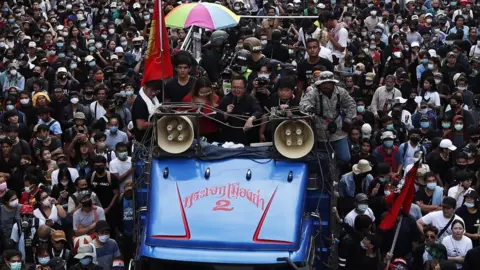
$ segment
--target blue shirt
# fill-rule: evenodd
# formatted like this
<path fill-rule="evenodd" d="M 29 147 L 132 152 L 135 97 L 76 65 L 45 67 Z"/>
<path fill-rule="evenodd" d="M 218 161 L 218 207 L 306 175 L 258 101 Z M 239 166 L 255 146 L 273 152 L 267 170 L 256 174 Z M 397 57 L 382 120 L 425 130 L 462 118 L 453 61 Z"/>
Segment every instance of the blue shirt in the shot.
<path fill-rule="evenodd" d="M 44 122 L 44 121 L 40 119 L 38 122 L 38 124 L 41 124 L 50 125 L 49 129 L 54 135 L 58 135 L 63 133 L 62 129 L 61 128 L 60 123 L 54 119 L 52 119 L 48 122 Z M 53 122 L 54 121 L 56 122 Z"/>
<path fill-rule="evenodd" d="M 123 209 L 123 233 L 128 236 L 132 236 L 133 234 L 133 229 L 134 225 L 133 218 L 133 200 L 124 198 L 122 199 Z"/>

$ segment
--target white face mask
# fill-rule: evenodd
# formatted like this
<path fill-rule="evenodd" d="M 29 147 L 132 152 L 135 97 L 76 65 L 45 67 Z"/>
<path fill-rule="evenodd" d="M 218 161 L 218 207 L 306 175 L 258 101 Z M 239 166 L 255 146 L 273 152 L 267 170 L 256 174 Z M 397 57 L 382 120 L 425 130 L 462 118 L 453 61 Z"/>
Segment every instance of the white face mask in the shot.
<path fill-rule="evenodd" d="M 9 201 L 9 206 L 13 208 L 17 207 L 18 205 L 18 199 L 15 200 L 10 202 Z"/>
<path fill-rule="evenodd" d="M 29 103 L 29 99 L 27 98 L 25 99 L 20 99 L 21 104 L 26 105 Z"/>
<path fill-rule="evenodd" d="M 105 243 L 110 237 L 110 235 L 100 235 L 102 236 L 98 236 L 98 240 L 103 243 Z"/>
<path fill-rule="evenodd" d="M 370 11 L 371 16 L 376 16 L 377 12 L 376 10 L 371 10 L 373 11 Z"/>
<path fill-rule="evenodd" d="M 109 34 L 114 34 L 115 33 L 115 29 L 108 29 Z"/>
<path fill-rule="evenodd" d="M 70 99 L 70 100 L 72 104 L 77 104 L 79 101 L 79 99 L 75 97 L 73 98 Z"/>
<path fill-rule="evenodd" d="M 13 76 L 17 75 L 17 70 L 10 70 L 10 74 Z"/>

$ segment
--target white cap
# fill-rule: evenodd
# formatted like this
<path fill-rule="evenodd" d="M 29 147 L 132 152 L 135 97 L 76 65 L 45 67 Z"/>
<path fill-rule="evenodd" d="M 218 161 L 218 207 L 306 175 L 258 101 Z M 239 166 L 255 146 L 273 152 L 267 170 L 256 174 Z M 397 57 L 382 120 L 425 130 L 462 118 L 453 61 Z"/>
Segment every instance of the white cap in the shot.
<path fill-rule="evenodd" d="M 133 3 L 133 8 L 136 9 L 137 8 L 141 8 L 141 5 L 139 3 L 135 3 L 134 5 Z"/>
<path fill-rule="evenodd" d="M 392 131 L 386 131 L 384 132 L 383 132 L 381 136 L 381 140 L 388 139 L 395 139 L 396 137 L 393 133 Z"/>
<path fill-rule="evenodd" d="M 419 42 L 415 41 L 411 43 L 411 47 L 413 48 L 414 47 L 420 47 L 420 46 Z"/>
<path fill-rule="evenodd" d="M 56 28 L 57 31 L 62 31 L 64 28 L 64 26 L 62 25 L 58 25 Z"/>
<path fill-rule="evenodd" d="M 116 47 L 115 49 L 115 53 L 124 53 L 124 51 L 122 47 Z"/>
<path fill-rule="evenodd" d="M 429 55 L 430 53 L 430 57 L 437 57 L 437 54 L 435 50 L 434 49 L 430 49 L 431 50 L 428 50 Z"/>
<path fill-rule="evenodd" d="M 142 41 L 143 40 L 139 37 L 135 37 L 135 39 L 134 37 L 132 41 L 134 42 L 138 41 Z"/>
<path fill-rule="evenodd" d="M 66 68 L 64 67 L 60 67 L 57 71 L 57 73 L 62 73 L 60 72 L 67 73 L 68 72 Z"/>
<path fill-rule="evenodd" d="M 32 41 L 28 43 L 28 47 L 31 48 L 36 48 L 37 47 L 35 42 Z"/>
<path fill-rule="evenodd" d="M 363 124 L 361 128 L 362 138 L 369 138 L 371 137 L 372 129 L 371 125 L 367 123 L 366 123 L 364 124 Z"/>
<path fill-rule="evenodd" d="M 110 56 L 110 60 L 118 60 L 118 56 L 114 54 Z"/>
<path fill-rule="evenodd" d="M 93 39 L 88 39 L 87 41 L 87 45 L 90 44 L 94 44 L 95 42 L 95 40 Z"/>
<path fill-rule="evenodd" d="M 453 145 L 452 141 L 449 139 L 442 139 L 442 141 L 440 143 L 439 147 L 442 148 L 446 148 L 452 151 L 454 151 L 458 148 L 457 147 Z"/>
<path fill-rule="evenodd" d="M 94 60 L 94 57 L 91 55 L 89 55 L 85 57 L 85 62 L 90 62 Z"/>
<path fill-rule="evenodd" d="M 398 97 L 394 99 L 396 103 L 398 103 L 403 104 L 407 102 L 407 99 L 405 99 L 401 97 Z"/>
<path fill-rule="evenodd" d="M 110 7 L 115 7 L 116 8 L 117 7 L 117 3 L 116 2 L 112 2 L 110 5 Z"/>

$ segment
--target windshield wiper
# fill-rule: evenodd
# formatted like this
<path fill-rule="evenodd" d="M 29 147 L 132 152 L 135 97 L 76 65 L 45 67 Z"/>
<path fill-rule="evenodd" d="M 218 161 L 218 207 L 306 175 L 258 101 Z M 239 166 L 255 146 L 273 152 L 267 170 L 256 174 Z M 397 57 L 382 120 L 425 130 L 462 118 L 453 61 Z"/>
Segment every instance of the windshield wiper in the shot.
<path fill-rule="evenodd" d="M 290 258 L 286 257 L 280 257 L 276 259 L 278 260 L 276 261 L 283 261 L 287 263 L 292 269 L 297 270 L 299 269 L 293 262 Z"/>

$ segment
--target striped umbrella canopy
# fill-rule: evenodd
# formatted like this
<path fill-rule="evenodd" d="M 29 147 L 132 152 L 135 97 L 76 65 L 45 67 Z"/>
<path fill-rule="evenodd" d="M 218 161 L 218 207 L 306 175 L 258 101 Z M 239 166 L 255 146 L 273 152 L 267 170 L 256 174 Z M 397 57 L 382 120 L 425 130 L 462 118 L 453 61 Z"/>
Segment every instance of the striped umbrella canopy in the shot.
<path fill-rule="evenodd" d="M 224 29 L 234 27 L 239 23 L 240 17 L 227 8 L 221 5 L 212 3 L 186 3 L 188 4 L 183 4 L 170 11 L 165 18 L 166 27 L 181 29 L 182 28 L 187 28 L 191 26 L 196 26 L 212 30 Z"/>

